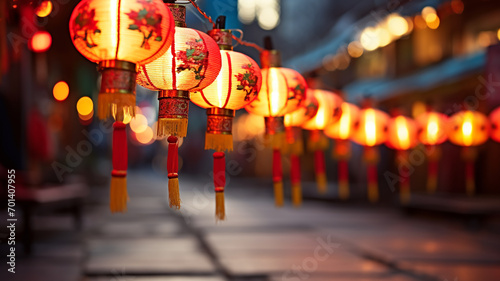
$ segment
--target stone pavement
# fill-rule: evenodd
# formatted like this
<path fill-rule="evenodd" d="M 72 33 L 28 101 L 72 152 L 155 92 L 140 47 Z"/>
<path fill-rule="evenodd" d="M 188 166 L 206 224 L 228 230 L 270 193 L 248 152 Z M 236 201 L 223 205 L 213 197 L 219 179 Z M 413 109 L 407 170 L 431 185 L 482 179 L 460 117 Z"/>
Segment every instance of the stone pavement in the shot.
<path fill-rule="evenodd" d="M 128 213 L 111 215 L 106 206 L 107 195 L 106 188 L 96 189 L 86 208 L 83 233 L 77 233 L 72 227 L 71 218 L 67 216 L 41 216 L 36 218 L 37 239 L 33 257 L 19 257 L 19 267 L 15 277 L 0 272 L 0 280 L 12 280 L 69 281 L 73 280 L 100 281 L 158 281 L 163 280 L 186 281 L 258 280 L 287 281 L 315 281 L 338 280 L 362 281 L 373 280 L 406 281 L 416 280 L 457 281 L 500 280 L 500 241 L 498 234 L 486 229 L 468 233 L 460 223 L 440 218 L 405 216 L 395 208 L 344 204 L 306 200 L 302 208 L 296 209 L 288 205 L 280 209 L 274 209 L 271 182 L 240 179 L 232 179 L 226 191 L 227 221 L 216 223 L 214 217 L 214 196 L 209 178 L 191 178 L 181 175 L 181 196 L 183 203 L 181 211 L 171 211 L 166 204 L 166 179 L 150 172 L 132 172 L 129 177 L 130 200 Z M 312 182 L 303 188 L 314 189 Z"/>

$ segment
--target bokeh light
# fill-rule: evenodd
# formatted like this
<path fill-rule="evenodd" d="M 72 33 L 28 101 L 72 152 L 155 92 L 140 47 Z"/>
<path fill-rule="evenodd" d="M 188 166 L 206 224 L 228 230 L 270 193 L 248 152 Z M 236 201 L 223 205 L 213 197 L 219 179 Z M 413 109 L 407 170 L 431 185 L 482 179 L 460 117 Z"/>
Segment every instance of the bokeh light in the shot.
<path fill-rule="evenodd" d="M 45 31 L 37 31 L 30 40 L 29 45 L 30 49 L 35 52 L 43 52 L 47 51 L 50 47 L 52 42 L 52 39 L 51 34 Z"/>
<path fill-rule="evenodd" d="M 36 8 L 35 12 L 38 17 L 45 17 L 49 15 L 52 11 L 53 7 L 53 5 L 51 1 L 45 0 L 47 1 L 42 1 L 38 7 Z"/>
<path fill-rule="evenodd" d="M 137 141 L 141 144 L 146 145 L 150 144 L 154 141 L 153 136 L 153 131 L 151 127 L 149 127 L 146 125 L 145 129 L 141 132 L 139 133 L 135 132 L 135 137 Z M 133 121 L 132 119 L 131 123 L 131 125 Z"/>
<path fill-rule="evenodd" d="M 366 27 L 361 34 L 360 38 L 360 42 L 364 49 L 368 51 L 372 51 L 376 49 L 379 45 L 380 43 L 380 39 L 378 38 L 378 34 L 376 29 L 372 27 Z"/>
<path fill-rule="evenodd" d="M 405 18 L 402 17 L 398 14 L 391 14 L 390 16 L 389 14 L 387 21 L 388 29 L 391 34 L 395 36 L 401 36 L 407 33 L 409 28 L 408 27 L 408 23 Z"/>
<path fill-rule="evenodd" d="M 83 115 L 81 116 L 86 116 L 92 113 L 93 111 L 93 103 L 92 99 L 86 96 L 84 96 L 79 99 L 77 103 L 77 108 L 78 114 Z"/>
<path fill-rule="evenodd" d="M 458 14 L 462 14 L 462 13 L 464 9 L 464 2 L 463 4 L 462 0 L 452 0 L 451 3 L 451 7 L 454 13 Z"/>
<path fill-rule="evenodd" d="M 69 94 L 69 88 L 68 84 L 64 81 L 60 81 L 56 83 L 53 88 L 53 94 L 54 98 L 58 101 L 65 101 Z"/>
<path fill-rule="evenodd" d="M 259 12 L 257 18 L 258 18 L 258 22 L 260 27 L 265 30 L 271 30 L 275 28 L 278 24 L 280 20 L 280 16 L 279 13 L 276 9 L 271 7 L 267 7 Z"/>
<path fill-rule="evenodd" d="M 362 56 L 363 52 L 363 48 L 360 42 L 356 41 L 354 41 L 348 44 L 347 50 L 349 55 L 354 58 L 358 58 Z"/>
<path fill-rule="evenodd" d="M 440 21 L 439 16 L 438 18 L 436 14 L 434 18 L 433 16 L 433 21 L 426 21 L 428 27 L 432 29 L 436 29 L 438 28 L 440 24 Z"/>
<path fill-rule="evenodd" d="M 392 40 L 391 35 L 389 32 L 389 31 L 382 27 L 378 27 L 376 30 L 379 41 L 378 47 L 384 47 L 391 43 Z"/>
<path fill-rule="evenodd" d="M 131 130 L 137 134 L 143 133 L 148 127 L 148 122 L 146 117 L 142 114 L 137 114 L 137 112 L 135 116 L 130 122 L 130 126 Z"/>

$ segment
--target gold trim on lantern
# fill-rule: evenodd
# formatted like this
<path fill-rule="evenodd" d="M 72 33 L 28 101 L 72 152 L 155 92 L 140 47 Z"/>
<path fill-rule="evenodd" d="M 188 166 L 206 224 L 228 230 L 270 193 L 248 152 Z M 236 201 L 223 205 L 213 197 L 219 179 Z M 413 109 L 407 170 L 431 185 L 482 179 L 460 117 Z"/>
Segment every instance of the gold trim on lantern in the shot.
<path fill-rule="evenodd" d="M 222 152 L 223 151 L 233 151 L 232 126 L 232 121 L 235 115 L 235 111 L 233 110 L 221 108 L 208 108 L 207 111 L 207 128 L 205 142 L 205 150 L 213 149 L 213 150 Z"/>
<path fill-rule="evenodd" d="M 233 50 L 232 41 L 232 35 L 231 30 L 223 29 L 213 29 L 209 31 L 208 30 L 208 35 L 214 39 L 216 41 L 219 46 L 220 50 L 228 50 L 232 51 Z"/>
<path fill-rule="evenodd" d="M 260 55 L 261 63 L 261 67 L 262 69 L 274 67 L 280 67 L 282 66 L 281 59 L 281 53 L 277 50 L 263 50 Z"/>
<path fill-rule="evenodd" d="M 274 135 L 280 133 L 285 133 L 284 116 L 279 116 L 277 117 L 266 117 L 264 118 L 265 122 L 265 133 L 269 135 Z"/>
<path fill-rule="evenodd" d="M 182 5 L 167 3 L 166 5 L 171 12 L 174 18 L 175 26 L 178 27 L 186 27 L 186 7 Z"/>
<path fill-rule="evenodd" d="M 188 91 L 178 90 L 162 90 L 158 92 L 159 106 L 157 133 L 157 137 L 161 138 L 170 135 L 174 135 L 180 137 L 186 137 L 187 133 L 188 122 L 189 100 L 190 93 Z"/>

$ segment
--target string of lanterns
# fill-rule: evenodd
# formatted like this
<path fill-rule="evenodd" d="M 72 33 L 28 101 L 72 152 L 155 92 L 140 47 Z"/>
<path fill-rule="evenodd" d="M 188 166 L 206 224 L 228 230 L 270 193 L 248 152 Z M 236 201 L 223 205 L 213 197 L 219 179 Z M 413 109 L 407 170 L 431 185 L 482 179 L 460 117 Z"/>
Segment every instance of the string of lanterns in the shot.
<path fill-rule="evenodd" d="M 110 211 L 125 212 L 128 198 L 126 178 L 127 172 L 127 124 L 135 115 L 135 96 L 136 84 L 158 92 L 159 106 L 157 139 L 167 138 L 168 146 L 167 170 L 170 208 L 180 209 L 181 205 L 178 175 L 178 152 L 180 139 L 187 136 L 189 101 L 207 110 L 206 150 L 213 150 L 214 186 L 216 197 L 216 218 L 223 221 L 226 217 L 224 204 L 225 176 L 225 152 L 233 151 L 232 122 L 236 110 L 244 108 L 251 113 L 264 117 L 265 130 L 272 152 L 275 205 L 280 208 L 284 203 L 284 193 L 282 169 L 282 152 L 291 157 L 292 202 L 295 207 L 300 206 L 302 201 L 300 158 L 304 153 L 304 147 L 314 155 L 314 167 L 318 190 L 322 195 L 328 191 L 324 153 L 330 146 L 329 138 L 336 140 L 332 155 L 338 162 L 338 192 L 341 199 L 349 199 L 349 180 L 348 161 L 351 156 L 351 140 L 363 146 L 363 159 L 367 166 L 368 199 L 373 203 L 379 198 L 377 164 L 380 158 L 377 146 L 384 144 L 397 151 L 399 162 L 408 158 L 408 152 L 420 142 L 425 146 L 429 161 L 427 189 L 430 193 L 436 190 L 440 152 L 438 146 L 448 139 L 463 148 L 462 156 L 466 163 L 467 194 L 474 194 L 474 162 L 477 156 L 475 147 L 485 142 L 489 136 L 500 142 L 500 109 L 491 113 L 490 119 L 479 112 L 469 111 L 459 112 L 448 119 L 445 115 L 431 111 L 419 116 L 414 120 L 397 112 L 392 113 L 392 118 L 384 112 L 373 107 L 373 102 L 367 98 L 360 107 L 343 101 L 342 92 L 317 89 L 313 79 L 307 81 L 295 70 L 282 67 L 279 52 L 273 48 L 270 38 L 265 39 L 265 49 L 237 38 L 225 26 L 225 17 L 219 17 L 215 23 L 191 0 L 191 4 L 212 23 L 214 28 L 207 34 L 187 27 L 185 21 L 186 8 L 171 1 L 149 0 L 82 0 L 73 11 L 69 25 L 71 37 L 77 50 L 89 60 L 98 64 L 101 77 L 97 115 L 101 119 L 113 118 L 114 122 L 112 163 L 113 167 L 110 191 Z M 261 66 L 244 54 L 233 51 L 233 39 L 243 45 L 256 48 L 261 54 Z M 403 175 L 400 184 L 401 202 L 408 202 L 410 195 L 409 175 Z M 304 146 L 303 130 L 308 131 L 308 138 Z"/>

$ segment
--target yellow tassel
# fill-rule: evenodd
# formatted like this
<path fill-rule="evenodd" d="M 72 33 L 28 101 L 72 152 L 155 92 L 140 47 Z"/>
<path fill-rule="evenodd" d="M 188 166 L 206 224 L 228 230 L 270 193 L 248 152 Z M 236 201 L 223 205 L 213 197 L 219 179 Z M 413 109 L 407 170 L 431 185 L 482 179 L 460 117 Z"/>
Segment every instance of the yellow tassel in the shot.
<path fill-rule="evenodd" d="M 320 131 L 318 136 L 318 140 L 314 141 L 315 140 L 309 140 L 307 143 L 307 150 L 313 152 L 319 150 L 323 150 L 323 151 L 328 149 L 330 143 L 328 138 L 324 136 Z"/>
<path fill-rule="evenodd" d="M 111 180 L 110 189 L 110 209 L 112 213 L 119 212 L 125 212 L 127 208 L 127 204 L 128 198 L 126 177 L 118 177 L 112 176 Z"/>
<path fill-rule="evenodd" d="M 173 178 L 169 178 L 168 183 L 169 200 L 169 204 L 170 208 L 180 209 L 181 199 L 180 201 L 179 186 L 179 182 L 177 177 Z"/>
<path fill-rule="evenodd" d="M 98 93 L 98 109 L 97 114 L 99 119 L 104 120 L 111 116 L 118 120 L 116 116 L 123 116 L 134 117 L 135 115 L 136 98 L 135 94 L 113 93 Z M 122 119 L 118 121 L 123 121 Z"/>
<path fill-rule="evenodd" d="M 293 143 L 289 143 L 285 142 L 286 143 L 282 146 L 284 147 L 283 152 L 290 155 L 303 155 L 304 150 L 303 145 L 304 147 L 303 140 L 300 138 L 296 138 L 294 142 Z"/>
<path fill-rule="evenodd" d="M 321 194 L 325 194 L 327 191 L 327 181 L 326 174 L 324 173 L 317 173 L 316 176 L 316 180 L 318 191 Z"/>
<path fill-rule="evenodd" d="M 368 198 L 371 203 L 373 203 L 377 202 L 379 197 L 378 186 L 376 183 L 369 183 L 368 186 Z"/>
<path fill-rule="evenodd" d="M 302 204 L 302 192 L 301 183 L 292 183 L 291 196 L 292 194 L 292 203 L 294 207 L 300 207 Z"/>
<path fill-rule="evenodd" d="M 283 184 L 283 183 L 284 182 L 280 181 L 278 182 L 274 182 L 274 187 L 275 205 L 277 207 L 282 207 L 284 204 Z"/>
<path fill-rule="evenodd" d="M 157 131 L 157 136 L 160 137 L 166 137 L 172 135 L 179 137 L 186 137 L 187 135 L 188 119 L 186 118 L 179 119 L 177 118 L 159 118 L 158 120 Z"/>
<path fill-rule="evenodd" d="M 216 192 L 216 219 L 217 221 L 221 221 L 226 219 L 225 206 L 225 200 L 224 193 L 223 191 L 220 191 Z"/>
<path fill-rule="evenodd" d="M 233 149 L 233 140 L 232 135 L 226 134 L 214 134 L 206 133 L 205 144 L 205 150 L 209 150 L 210 149 L 221 152 L 226 151 L 232 151 Z"/>
<path fill-rule="evenodd" d="M 349 183 L 346 181 L 340 181 L 338 184 L 339 198 L 342 200 L 346 200 L 348 199 L 350 195 L 349 188 Z"/>

